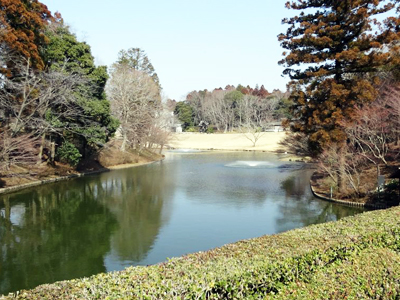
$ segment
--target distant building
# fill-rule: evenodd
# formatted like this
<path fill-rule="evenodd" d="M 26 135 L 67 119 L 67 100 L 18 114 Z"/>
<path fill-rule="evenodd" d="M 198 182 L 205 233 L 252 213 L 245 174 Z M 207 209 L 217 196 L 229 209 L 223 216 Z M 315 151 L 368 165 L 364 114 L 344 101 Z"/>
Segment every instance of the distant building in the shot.
<path fill-rule="evenodd" d="M 117 139 L 121 139 L 123 138 L 122 131 L 122 126 L 120 125 L 115 132 L 114 137 Z"/>
<path fill-rule="evenodd" d="M 268 132 L 280 132 L 284 131 L 284 127 L 283 127 L 281 122 L 280 121 L 278 122 L 274 122 L 270 124 L 269 125 L 269 126 L 265 128 L 265 131 Z"/>
<path fill-rule="evenodd" d="M 183 131 L 182 126 L 183 125 L 179 123 L 175 123 L 174 125 L 173 123 L 172 130 L 172 131 L 178 133 L 182 133 Z"/>

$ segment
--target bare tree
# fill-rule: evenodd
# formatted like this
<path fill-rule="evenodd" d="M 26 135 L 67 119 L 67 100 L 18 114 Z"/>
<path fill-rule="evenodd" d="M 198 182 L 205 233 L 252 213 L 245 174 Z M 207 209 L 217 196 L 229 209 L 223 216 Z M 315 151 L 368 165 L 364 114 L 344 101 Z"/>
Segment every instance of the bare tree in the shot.
<path fill-rule="evenodd" d="M 38 76 L 35 75 L 30 67 L 29 59 L 15 63 L 15 68 L 20 67 L 20 76 L 12 78 L 8 76 L 2 76 L 1 78 L 0 103 L 3 113 L 12 136 L 14 137 L 25 128 L 27 124 L 31 124 L 32 120 L 36 114 L 42 107 L 39 96 L 39 87 L 41 80 Z"/>
<path fill-rule="evenodd" d="M 308 145 L 309 141 L 308 142 L 309 138 L 310 137 L 303 133 L 295 133 L 288 131 L 285 136 L 285 137 L 279 144 L 285 147 L 288 151 L 289 152 L 297 154 L 297 155 L 312 156 L 312 154 L 309 149 Z"/>
<path fill-rule="evenodd" d="M 127 50 L 121 50 L 118 54 L 118 59 L 117 63 L 120 65 L 126 64 L 132 69 L 138 70 L 143 72 L 150 76 L 159 88 L 159 91 L 161 91 L 161 87 L 158 76 L 145 51 L 139 48 L 130 48 Z"/>
<path fill-rule="evenodd" d="M 359 154 L 352 148 L 345 144 L 345 145 L 332 144 L 327 147 L 320 156 L 319 164 L 319 168 L 327 174 L 331 178 L 335 185 L 339 188 L 340 192 L 346 193 L 346 188 L 350 186 L 358 198 L 361 195 L 362 177 L 361 177 L 364 171 L 367 167 L 365 156 Z"/>
<path fill-rule="evenodd" d="M 172 112 L 168 107 L 166 103 L 165 103 L 160 106 L 160 109 L 154 119 L 150 128 L 148 138 L 147 137 L 149 148 L 152 148 L 155 144 L 159 149 L 159 153 L 161 154 L 165 145 L 167 144 L 172 136 L 172 128 L 176 122 L 175 117 Z"/>
<path fill-rule="evenodd" d="M 344 121 L 340 122 L 348 138 L 347 142 L 340 145 L 334 144 L 328 145 L 320 157 L 320 167 L 334 182 L 337 185 L 341 192 L 346 193 L 346 189 L 349 185 L 358 197 L 362 193 L 361 186 L 366 184 L 370 181 L 363 182 L 362 177 L 366 176 L 365 171 L 373 165 L 378 166 L 383 163 L 387 165 L 391 154 L 399 155 L 398 149 L 394 146 L 398 140 L 399 112 L 399 95 L 396 91 L 396 89 L 390 88 L 391 93 L 382 93 L 381 97 L 371 103 L 355 107 L 353 113 L 353 117 L 351 121 Z M 373 187 L 366 187 L 367 190 Z"/>
<path fill-rule="evenodd" d="M 392 86 L 385 87 L 384 97 L 387 106 L 390 111 L 389 120 L 392 125 L 392 129 L 394 134 L 395 134 L 396 144 L 400 146 L 400 87 L 396 88 L 393 84 Z"/>
<path fill-rule="evenodd" d="M 205 120 L 205 114 L 204 105 L 205 99 L 209 96 L 207 91 L 198 92 L 194 91 L 194 92 L 189 93 L 186 98 L 187 103 L 190 105 L 193 111 L 194 118 L 194 122 L 195 124 L 199 124 L 202 120 Z"/>
<path fill-rule="evenodd" d="M 36 145 L 39 139 L 29 134 L 24 134 L 14 137 L 7 131 L 0 132 L 0 171 L 9 170 L 10 167 L 17 165 L 21 165 L 25 166 L 30 165 L 36 163 L 37 157 L 37 152 Z"/>
<path fill-rule="evenodd" d="M 207 95 L 204 99 L 203 107 L 204 111 L 204 119 L 208 121 L 212 124 L 216 126 L 219 131 L 222 127 L 226 129 L 226 125 L 228 121 L 226 116 L 224 113 L 224 97 L 226 92 L 222 90 L 214 90 L 213 92 Z"/>
<path fill-rule="evenodd" d="M 79 134 L 87 121 L 82 118 L 85 114 L 84 110 L 78 102 L 76 95 L 79 93 L 79 87 L 88 83 L 80 74 L 69 74 L 65 72 L 49 70 L 45 72 L 34 72 L 30 66 L 29 59 L 20 58 L 14 60 L 14 70 L 20 75 L 12 77 L 4 75 L 0 77 L 0 116 L 3 120 L 2 127 L 14 138 L 21 134 L 28 133 L 33 136 L 42 136 L 38 158 L 41 162 L 42 152 L 46 140 L 46 136 L 53 135 L 62 136 L 66 130 L 72 132 Z M 79 124 L 76 122 L 69 122 L 66 120 L 82 120 Z M 3 60 L 6 53 L 2 53 Z"/>
<path fill-rule="evenodd" d="M 351 142 L 357 148 L 359 153 L 374 164 L 378 164 L 381 162 L 387 165 L 387 157 L 390 147 L 390 143 L 394 141 L 393 129 L 394 131 L 395 129 L 392 122 L 391 110 L 388 106 L 387 100 L 381 98 L 376 100 L 371 104 L 355 108 L 353 121 L 346 121 L 340 122 Z"/>
<path fill-rule="evenodd" d="M 274 120 L 273 114 L 278 101 L 264 99 L 251 95 L 245 95 L 240 105 L 239 110 L 241 111 L 242 121 L 240 126 L 240 130 L 246 138 L 252 142 L 254 148 L 258 141 L 265 133 L 266 128 L 269 128 Z"/>
<path fill-rule="evenodd" d="M 128 145 L 132 147 L 140 146 L 142 148 L 147 141 L 146 138 L 150 133 L 153 121 L 160 107 L 160 97 L 158 87 L 150 76 L 143 72 L 136 70 L 125 64 L 116 64 L 113 68 L 111 78 L 107 84 L 106 91 L 111 103 L 112 113 L 120 120 L 121 124 L 120 130 L 122 137 L 122 141 L 121 150 L 124 151 Z"/>

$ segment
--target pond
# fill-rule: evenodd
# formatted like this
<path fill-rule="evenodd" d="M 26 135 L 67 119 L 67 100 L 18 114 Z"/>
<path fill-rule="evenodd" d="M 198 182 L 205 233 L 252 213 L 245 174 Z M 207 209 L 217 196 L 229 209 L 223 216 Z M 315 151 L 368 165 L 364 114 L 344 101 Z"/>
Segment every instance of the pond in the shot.
<path fill-rule="evenodd" d="M 177 256 L 210 249 L 240 240 L 284 231 L 313 224 L 335 220 L 362 212 L 363 209 L 342 206 L 318 200 L 311 195 L 309 181 L 312 170 L 305 168 L 302 163 L 282 162 L 276 154 L 247 152 L 206 152 L 176 151 L 167 153 L 164 161 L 140 167 L 118 170 L 33 188 L 0 197 L 0 295 L 16 290 L 32 288 L 40 284 L 87 276 L 98 273 L 119 270 L 131 265 L 145 265 L 158 263 Z"/>

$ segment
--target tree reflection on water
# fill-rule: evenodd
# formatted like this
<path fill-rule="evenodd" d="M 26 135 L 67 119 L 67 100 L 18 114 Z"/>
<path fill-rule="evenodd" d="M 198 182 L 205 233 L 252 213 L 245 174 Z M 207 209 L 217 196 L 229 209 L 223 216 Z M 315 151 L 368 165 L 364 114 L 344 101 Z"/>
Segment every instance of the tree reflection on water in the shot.
<path fill-rule="evenodd" d="M 45 282 L 53 282 L 59 280 L 87 276 L 105 271 L 103 257 L 110 249 L 109 237 L 117 224 L 116 219 L 105 206 L 95 200 L 87 191 L 91 184 L 86 182 L 73 189 L 69 189 L 69 183 L 65 182 L 56 186 L 43 186 L 34 191 L 28 191 L 2 197 L 0 208 L 0 238 L 1 242 L 0 269 L 0 294 L 24 288 L 31 288 Z M 28 196 L 30 200 L 24 201 Z M 64 189 L 69 191 L 64 193 Z"/>
<path fill-rule="evenodd" d="M 354 215 L 364 211 L 364 208 L 350 207 L 345 206 L 325 201 L 316 201 L 311 192 L 309 185 L 309 179 L 313 171 L 314 170 L 306 170 L 299 176 L 296 171 L 289 177 L 281 183 L 281 189 L 285 191 L 285 198 L 279 205 L 281 213 L 281 217 L 277 219 L 278 232 L 286 231 L 295 227 L 304 227 L 309 225 L 323 223 L 331 221 L 335 221 L 345 217 Z M 293 224 L 299 224 L 296 226 Z"/>
<path fill-rule="evenodd" d="M 38 187 L 0 197 L 0 294 L 34 287 L 42 283 L 86 276 L 102 272 L 122 269 L 129 265 L 154 264 L 175 256 L 198 251 L 203 251 L 240 240 L 342 218 L 364 210 L 340 206 L 316 199 L 311 194 L 308 181 L 312 170 L 302 170 L 299 163 L 282 163 L 275 154 L 263 153 L 213 153 L 185 154 L 173 153 L 163 162 L 140 167 L 114 171 Z M 236 162 L 236 167 L 232 167 L 232 162 Z"/>
<path fill-rule="evenodd" d="M 81 277 L 108 271 L 105 265 L 105 256 L 111 252 L 116 252 L 121 260 L 127 260 L 132 263 L 141 261 L 151 248 L 163 222 L 167 217 L 162 214 L 163 207 L 162 186 L 162 168 L 155 172 L 142 172 L 130 169 L 130 171 L 113 172 L 40 187 L 0 197 L 0 294 L 21 289 L 32 288 L 40 284 Z M 125 172 L 131 172 L 127 177 Z"/>

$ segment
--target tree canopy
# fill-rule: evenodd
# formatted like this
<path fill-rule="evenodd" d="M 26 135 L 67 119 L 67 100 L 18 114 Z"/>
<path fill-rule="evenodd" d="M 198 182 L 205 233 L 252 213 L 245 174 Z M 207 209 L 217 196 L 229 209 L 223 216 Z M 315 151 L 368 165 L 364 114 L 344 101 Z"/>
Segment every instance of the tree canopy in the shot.
<path fill-rule="evenodd" d="M 161 91 L 161 87 L 158 76 L 145 51 L 139 48 L 131 48 L 127 50 L 121 50 L 118 55 L 117 64 L 128 64 L 132 68 L 136 70 L 141 71 L 148 74 L 153 80 Z"/>
<path fill-rule="evenodd" d="M 0 22 L 2 31 L 0 32 L 1 50 L 7 48 L 15 55 L 21 55 L 26 58 L 29 58 L 33 67 L 40 70 L 44 69 L 45 64 L 40 53 L 40 47 L 46 45 L 48 40 L 44 33 L 46 26 L 55 19 L 45 5 L 36 0 L 8 0 L 0 2 Z"/>
<path fill-rule="evenodd" d="M 279 63 L 285 66 L 284 75 L 290 76 L 291 99 L 294 103 L 293 108 L 294 118 L 291 123 L 294 131 L 302 132 L 310 135 L 310 147 L 316 151 L 320 151 L 322 145 L 332 142 L 339 142 L 345 140 L 345 135 L 340 125 L 343 120 L 351 119 L 356 105 L 370 102 L 376 99 L 377 93 L 376 86 L 379 81 L 379 72 L 383 66 L 393 67 L 398 64 L 398 47 L 395 43 L 399 40 L 400 18 L 395 14 L 397 2 L 384 0 L 362 0 L 358 1 L 346 0 L 335 0 L 331 1 L 317 0 L 299 0 L 285 3 L 287 8 L 301 11 L 297 16 L 283 20 L 289 27 L 285 33 L 278 35 L 281 46 L 288 51 L 283 53 L 285 57 Z M 395 49 L 396 51 L 388 51 L 389 48 Z"/>
<path fill-rule="evenodd" d="M 182 126 L 185 131 L 189 127 L 193 126 L 193 120 L 192 122 L 193 116 L 193 110 L 191 106 L 188 103 L 184 102 L 177 102 L 175 108 L 174 112 L 177 116 L 180 122 L 181 121 L 182 122 Z"/>
<path fill-rule="evenodd" d="M 74 158 L 69 161 L 76 165 L 80 157 L 106 142 L 117 128 L 119 122 L 111 116 L 110 103 L 106 98 L 104 90 L 108 76 L 106 66 L 95 66 L 89 45 L 84 42 L 79 42 L 64 24 L 60 14 L 56 13 L 53 17 L 45 5 L 36 0 L 29 1 L 21 0 L 0 1 L 0 60 L 1 72 L 7 76 L 0 76 L 0 142 L 4 145 L 24 144 L 30 152 L 25 154 L 24 164 L 36 162 L 33 157 L 40 163 L 45 147 L 51 154 L 51 161 L 54 161 L 57 148 L 61 151 L 59 157 Z M 10 148 L 0 156 L 0 167 L 4 165 L 8 168 L 11 161 L 19 161 L 16 157 L 21 156 L 19 149 Z M 38 155 L 32 155 L 37 149 Z"/>
<path fill-rule="evenodd" d="M 47 66 L 49 70 L 63 72 L 67 76 L 77 76 L 82 79 L 75 92 L 75 105 L 79 107 L 82 112 L 82 118 L 77 118 L 66 120 L 58 120 L 68 123 L 70 127 L 75 123 L 74 132 L 83 137 L 84 143 L 90 146 L 101 143 L 105 143 L 111 134 L 116 130 L 117 122 L 111 116 L 110 104 L 106 97 L 104 89 L 108 78 L 106 66 L 95 66 L 90 46 L 84 42 L 79 42 L 66 26 L 59 24 L 48 29 L 47 33 L 49 40 L 48 45 L 43 49 L 44 57 L 47 62 Z"/>

